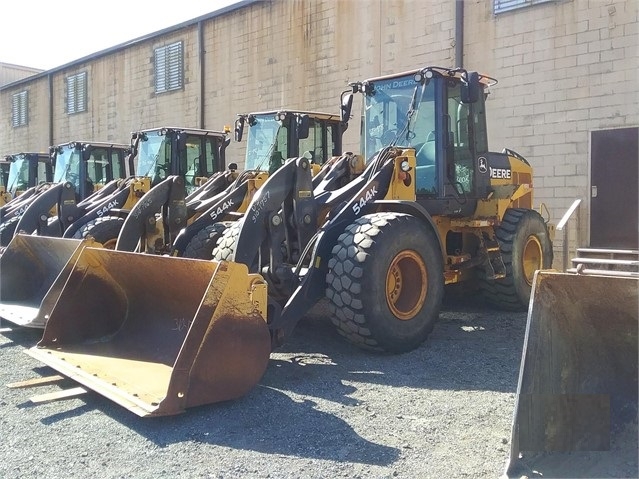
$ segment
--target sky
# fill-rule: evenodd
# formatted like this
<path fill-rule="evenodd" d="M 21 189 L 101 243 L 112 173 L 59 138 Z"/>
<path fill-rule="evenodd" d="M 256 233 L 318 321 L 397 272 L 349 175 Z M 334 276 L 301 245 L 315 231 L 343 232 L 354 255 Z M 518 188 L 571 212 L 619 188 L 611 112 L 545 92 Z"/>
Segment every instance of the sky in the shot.
<path fill-rule="evenodd" d="M 9 0 L 3 2 L 0 24 L 0 62 L 47 70 L 57 67 L 91 54 L 200 16 L 238 2 L 238 0 L 103 0 L 97 2 L 84 0 Z"/>

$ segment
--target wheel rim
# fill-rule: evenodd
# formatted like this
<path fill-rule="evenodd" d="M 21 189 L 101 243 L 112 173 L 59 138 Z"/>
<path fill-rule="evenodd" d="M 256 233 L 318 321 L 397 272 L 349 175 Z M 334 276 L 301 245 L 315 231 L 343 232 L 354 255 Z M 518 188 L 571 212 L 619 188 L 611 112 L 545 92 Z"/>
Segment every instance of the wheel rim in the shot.
<path fill-rule="evenodd" d="M 415 251 L 409 250 L 401 252 L 394 258 L 389 267 L 386 279 L 386 301 L 392 313 L 400 320 L 410 320 L 420 311 L 426 298 L 428 281 L 427 280 L 427 270 L 422 258 Z"/>
<path fill-rule="evenodd" d="M 116 250 L 115 249 L 117 242 L 117 238 L 112 238 L 102 243 L 103 247 L 103 248 L 112 250 Z"/>
<path fill-rule="evenodd" d="M 529 236 L 525 244 L 522 259 L 522 264 L 524 276 L 528 284 L 532 285 L 533 278 L 535 271 L 543 268 L 543 252 L 541 244 L 539 240 L 536 236 Z"/>

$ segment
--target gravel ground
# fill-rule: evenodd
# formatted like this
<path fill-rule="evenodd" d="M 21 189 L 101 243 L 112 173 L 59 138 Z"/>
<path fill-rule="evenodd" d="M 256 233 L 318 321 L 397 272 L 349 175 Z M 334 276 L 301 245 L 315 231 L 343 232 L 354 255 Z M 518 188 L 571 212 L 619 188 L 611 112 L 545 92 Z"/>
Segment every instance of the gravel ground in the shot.
<path fill-rule="evenodd" d="M 402 355 L 381 355 L 355 349 L 337 335 L 331 325 L 315 316 L 299 324 L 288 344 L 274 354 L 261 383 L 241 400 L 189 409 L 184 415 L 143 419 L 93 392 L 76 398 L 35 405 L 27 399 L 34 394 L 57 391 L 60 385 L 43 386 L 34 390 L 1 388 L 0 405 L 0 478 L 278 478 L 497 478 L 502 474 L 509 452 L 510 432 L 526 314 L 495 312 L 477 301 L 449 302 L 429 339 L 418 349 Z M 1 385 L 55 372 L 21 351 L 37 342 L 42 332 L 19 329 L 0 335 Z M 69 379 L 62 386 L 74 386 Z"/>

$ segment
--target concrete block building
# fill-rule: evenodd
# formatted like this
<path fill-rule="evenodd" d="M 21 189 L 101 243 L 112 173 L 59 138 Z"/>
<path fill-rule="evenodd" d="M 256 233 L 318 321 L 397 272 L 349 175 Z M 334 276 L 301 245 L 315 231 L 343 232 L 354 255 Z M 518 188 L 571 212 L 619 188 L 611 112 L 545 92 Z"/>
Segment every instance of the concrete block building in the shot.
<path fill-rule="evenodd" d="M 41 72 L 44 70 L 18 65 L 8 63 L 0 62 L 0 87 L 23 79 Z"/>
<path fill-rule="evenodd" d="M 50 145 L 77 139 L 128 142 L 131 131 L 160 126 L 180 126 L 221 130 L 224 125 L 231 125 L 238 113 L 284 108 L 338 112 L 339 96 L 350 81 L 432 65 L 473 69 L 499 79 L 487 102 L 490 148 L 499 151 L 506 146 L 524 156 L 533 165 L 536 204 L 544 204 L 544 215 L 556 224 L 575 200 L 583 200 L 571 221 L 573 244 L 638 247 L 638 179 L 639 95 L 637 90 L 639 66 L 639 3 L 633 0 L 244 0 L 223 9 L 0 87 L 0 154 L 45 149 Z M 359 151 L 359 122 L 355 115 L 345 136 L 345 148 Z M 244 152 L 242 143 L 232 143 L 226 154 L 241 165 Z M 556 258 L 561 256 L 563 237 L 558 235 L 555 242 Z"/>

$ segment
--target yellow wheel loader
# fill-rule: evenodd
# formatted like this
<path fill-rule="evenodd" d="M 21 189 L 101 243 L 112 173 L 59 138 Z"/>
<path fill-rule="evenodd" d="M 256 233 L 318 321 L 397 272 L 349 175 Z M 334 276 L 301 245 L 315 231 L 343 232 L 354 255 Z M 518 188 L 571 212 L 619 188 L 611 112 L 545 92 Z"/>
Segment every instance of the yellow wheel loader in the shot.
<path fill-rule="evenodd" d="M 248 126 L 247 143 L 244 170 L 222 193 L 205 201 L 193 202 L 186 205 L 189 209 L 189 224 L 179 233 L 172 246 L 170 255 L 201 259 L 210 259 L 217 240 L 230 223 L 241 217 L 246 210 L 252 197 L 268 177 L 283 164 L 283 159 L 302 155 L 310 160 L 314 169 L 316 181 L 320 181 L 323 176 L 321 168 L 329 159 L 340 155 L 342 150 L 342 137 L 348 126 L 347 122 L 342 120 L 339 115 L 310 111 L 286 110 L 275 110 L 238 115 L 235 124 L 235 141 L 242 141 L 244 129 Z"/>
<path fill-rule="evenodd" d="M 0 204 L 0 235 L 4 237 L 5 245 L 9 240 L 9 229 L 2 225 L 15 216 L 19 216 L 32 197 L 42 189 L 41 185 L 53 182 L 53 162 L 51 156 L 45 153 L 21 153 L 5 156 L 0 162 L 2 170 L 2 179 L 0 185 L 4 204 Z"/>
<path fill-rule="evenodd" d="M 44 153 L 17 153 L 19 154 L 7 155 L 2 159 L 0 159 L 0 224 L 3 220 L 3 216 L 7 213 L 8 208 L 4 208 L 5 205 L 28 190 L 43 182 L 51 182 L 53 179 L 53 168 L 51 160 L 48 154 Z"/>
<path fill-rule="evenodd" d="M 225 171 L 225 151 L 229 141 L 226 132 L 195 129 L 162 127 L 133 132 L 131 136 L 131 150 L 130 159 L 135 175 L 122 182 L 117 191 L 95 204 L 78 220 L 65 230 L 63 237 L 82 239 L 90 236 L 107 247 L 113 249 L 126 219 L 132 214 L 142 221 L 147 221 L 153 215 L 141 215 L 141 210 L 148 211 L 144 206 L 154 204 L 154 215 L 161 208 L 183 209 L 186 202 L 197 196 L 201 198 L 219 193 L 220 185 L 215 180 Z M 184 213 L 180 212 L 179 217 L 175 212 L 172 219 L 177 223 L 183 222 Z M 145 202 L 136 207 L 142 196 Z M 159 198 L 162 204 L 156 204 Z"/>
<path fill-rule="evenodd" d="M 548 268 L 552 262 L 551 231 L 533 207 L 532 168 L 525 159 L 510 150 L 500 153 L 488 152 L 484 105 L 488 86 L 496 82 L 475 72 L 437 67 L 425 68 L 357 83 L 342 95 L 342 118 L 349 118 L 353 92 L 363 93 L 362 148 L 368 161 L 364 172 L 338 187 L 330 179 L 355 156 L 347 153 L 326 170 L 321 180 L 313 184 L 312 165 L 307 157 L 290 158 L 257 189 L 244 215 L 220 236 L 211 261 L 123 253 L 87 247 L 79 256 L 50 311 L 43 338 L 29 354 L 142 416 L 176 414 L 193 405 L 216 401 L 240 395 L 256 384 L 269 359 L 265 352 L 282 344 L 300 319 L 318 300 L 327 297 L 332 305 L 332 320 L 345 337 L 363 347 L 394 352 L 410 351 L 426 339 L 438 317 L 445 285 L 465 281 L 483 282 L 489 299 L 508 308 L 527 306 L 535 269 Z M 221 334 L 225 352 L 237 341 L 244 364 L 208 348 L 216 334 Z M 233 302 L 207 301 L 235 287 Z M 229 377 L 242 387 L 226 389 Z M 228 318 L 224 328 L 216 326 L 219 317 Z M 202 377 L 202 365 L 207 363 L 209 376 Z M 172 294 L 157 296 L 168 287 Z M 226 377 L 218 383 L 212 374 Z M 150 389 L 158 393 L 152 397 L 145 395 Z M 251 340 L 255 349 L 243 347 Z"/>
<path fill-rule="evenodd" d="M 54 166 L 52 182 L 39 185 L 19 196 L 15 201 L 8 204 L 0 225 L 0 244 L 5 247 L 17 231 L 24 231 L 30 234 L 59 237 L 93 206 L 114 190 L 117 179 L 126 177 L 125 157 L 129 149 L 128 145 L 97 142 L 70 142 L 50 148 L 51 162 Z"/>

